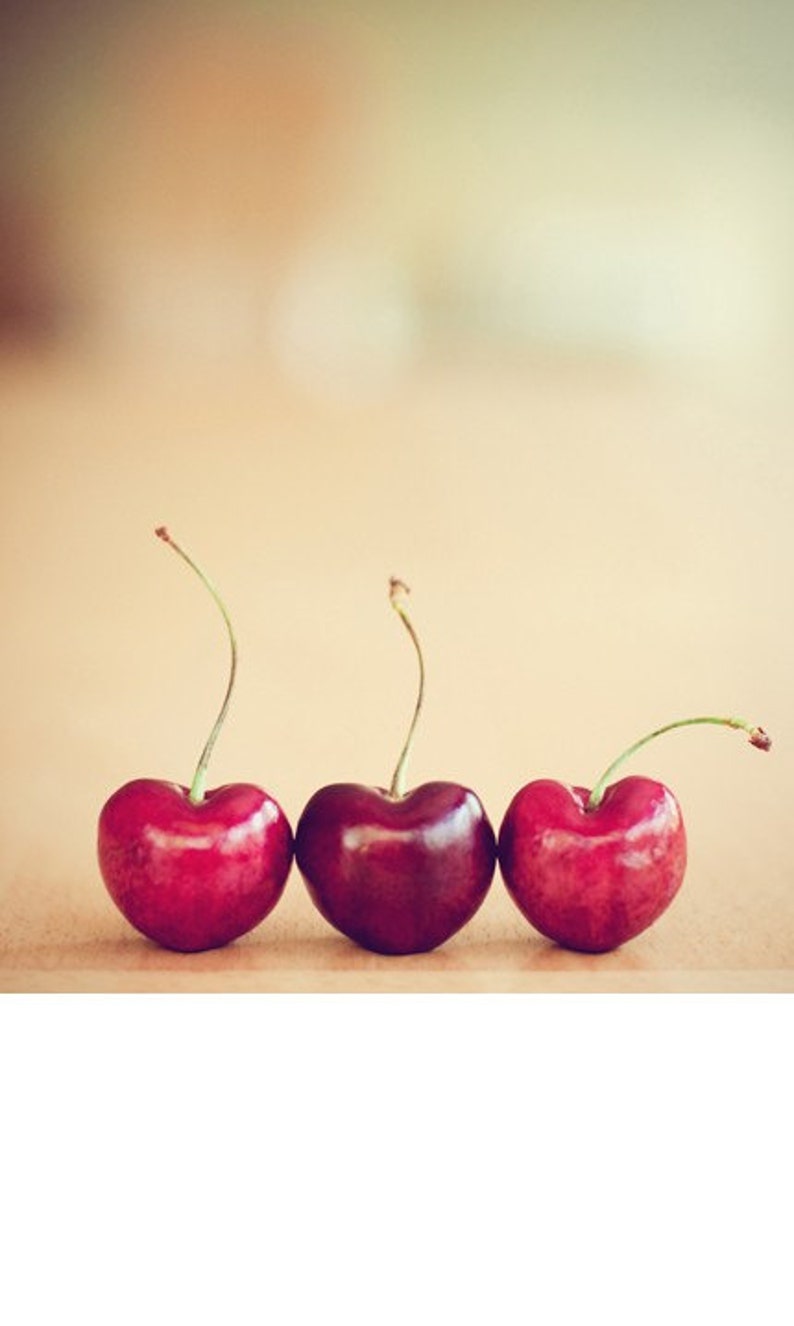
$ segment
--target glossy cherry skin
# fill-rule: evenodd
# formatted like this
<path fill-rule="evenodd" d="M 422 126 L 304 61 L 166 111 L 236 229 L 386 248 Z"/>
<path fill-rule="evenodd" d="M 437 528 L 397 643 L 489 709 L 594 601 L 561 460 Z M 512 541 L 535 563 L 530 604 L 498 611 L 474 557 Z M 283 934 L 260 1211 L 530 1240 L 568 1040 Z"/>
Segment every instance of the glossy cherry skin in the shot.
<path fill-rule="evenodd" d="M 517 792 L 506 812 L 499 834 L 499 862 L 507 889 L 522 912 L 537 930 L 565 948 L 595 953 L 613 950 L 649 927 L 668 907 L 682 883 L 686 864 L 686 836 L 680 808 L 673 794 L 661 783 L 642 777 L 628 777 L 608 787 L 598 809 L 585 810 L 590 791 L 549 780 L 534 781 Z"/>
<path fill-rule="evenodd" d="M 316 792 L 305 807 L 296 830 L 296 859 L 314 903 L 330 924 L 364 948 L 385 955 L 426 952 L 445 942 L 474 915 L 487 893 L 496 864 L 495 835 L 479 799 L 472 791 L 451 782 L 432 782 L 419 787 L 396 799 L 382 789 L 356 784 L 333 784 Z"/>
<path fill-rule="evenodd" d="M 207 792 L 200 804 L 191 804 L 186 787 L 158 780 L 140 779 L 126 784 L 112 795 L 101 811 L 98 832 L 98 855 L 101 872 L 110 895 L 129 922 L 143 934 L 166 948 L 189 952 L 220 947 L 248 932 L 268 915 L 282 895 L 292 859 L 293 841 L 290 826 L 281 808 L 264 790 L 249 784 L 230 784 Z"/>

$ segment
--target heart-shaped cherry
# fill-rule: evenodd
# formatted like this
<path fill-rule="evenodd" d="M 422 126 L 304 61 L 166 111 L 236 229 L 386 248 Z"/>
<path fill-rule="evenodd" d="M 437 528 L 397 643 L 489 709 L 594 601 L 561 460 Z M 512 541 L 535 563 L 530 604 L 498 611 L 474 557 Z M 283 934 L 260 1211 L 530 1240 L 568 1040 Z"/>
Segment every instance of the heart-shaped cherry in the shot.
<path fill-rule="evenodd" d="M 110 797 L 100 813 L 98 832 L 98 862 L 109 894 L 128 921 L 144 935 L 167 948 L 188 952 L 220 947 L 248 932 L 270 913 L 284 889 L 292 858 L 293 840 L 287 818 L 275 800 L 257 786 L 240 782 L 205 791 L 208 762 L 228 709 L 236 676 L 237 650 L 233 628 L 222 599 L 204 574 L 162 527 L 155 532 L 195 571 L 218 605 L 226 625 L 231 649 L 230 675 L 221 709 L 201 754 L 190 789 L 171 782 L 141 778 L 125 784 Z"/>
<path fill-rule="evenodd" d="M 305 808 L 296 829 L 296 859 L 314 903 L 330 924 L 364 948 L 383 954 L 406 954 L 428 951 L 445 942 L 473 916 L 487 893 L 495 867 L 495 835 L 481 803 L 473 791 L 452 782 L 431 782 L 406 793 L 404 789 L 405 768 L 424 697 L 424 665 L 420 644 L 401 600 L 408 587 L 394 577 L 390 582 L 390 600 L 412 639 L 419 663 L 419 688 L 412 721 L 389 790 L 352 783 L 333 784 L 316 791 Z"/>
<path fill-rule="evenodd" d="M 520 910 L 537 930 L 563 947 L 593 953 L 609 951 L 635 937 L 653 923 L 671 903 L 683 880 L 686 863 L 686 836 L 680 807 L 672 792 L 661 783 L 642 777 L 628 777 L 608 786 L 608 781 L 623 761 L 653 739 L 672 729 L 700 723 L 718 724 L 748 732 L 751 744 L 766 751 L 772 744 L 764 730 L 737 718 L 702 717 L 670 723 L 639 740 L 609 766 L 592 791 L 549 780 L 532 781 L 515 795 L 503 819 L 499 836 L 499 863 L 507 888 Z"/>

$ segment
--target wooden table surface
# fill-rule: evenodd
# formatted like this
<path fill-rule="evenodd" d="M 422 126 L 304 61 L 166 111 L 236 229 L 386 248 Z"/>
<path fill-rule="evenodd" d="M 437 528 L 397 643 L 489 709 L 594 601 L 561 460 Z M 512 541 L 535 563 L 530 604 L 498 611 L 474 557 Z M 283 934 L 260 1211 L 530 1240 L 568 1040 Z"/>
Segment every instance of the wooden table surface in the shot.
<path fill-rule="evenodd" d="M 9 991 L 791 991 L 794 987 L 794 901 L 790 796 L 794 763 L 792 400 L 779 384 L 618 363 L 429 356 L 389 388 L 363 399 L 332 399 L 286 383 L 265 364 L 129 363 L 96 354 L 79 358 L 7 356 L 0 364 L 3 746 L 4 790 L 0 805 L 0 988 Z M 631 766 L 672 786 L 683 807 L 691 850 L 686 880 L 670 911 L 649 931 L 615 953 L 591 957 L 562 951 L 537 936 L 513 907 L 497 874 L 484 906 L 465 930 L 434 954 L 386 959 L 359 950 L 329 929 L 312 907 L 296 869 L 275 912 L 251 935 L 224 950 L 188 956 L 162 951 L 132 931 L 107 898 L 95 861 L 96 815 L 111 790 L 138 775 L 188 780 L 226 684 L 226 643 L 217 613 L 187 571 L 152 535 L 165 522 L 222 589 L 236 624 L 241 656 L 238 691 L 213 761 L 210 782 L 258 781 L 278 797 L 293 823 L 316 787 L 340 779 L 383 784 L 390 776 L 412 708 L 416 661 L 387 603 L 387 576 L 397 573 L 412 586 L 411 612 L 425 649 L 429 685 L 408 781 L 451 778 L 476 788 L 497 826 L 514 790 L 538 775 L 589 784 L 621 749 L 663 722 L 700 713 L 738 713 L 767 727 L 776 743 L 768 756 L 754 751 L 738 733 L 701 728 L 669 735 Z"/>

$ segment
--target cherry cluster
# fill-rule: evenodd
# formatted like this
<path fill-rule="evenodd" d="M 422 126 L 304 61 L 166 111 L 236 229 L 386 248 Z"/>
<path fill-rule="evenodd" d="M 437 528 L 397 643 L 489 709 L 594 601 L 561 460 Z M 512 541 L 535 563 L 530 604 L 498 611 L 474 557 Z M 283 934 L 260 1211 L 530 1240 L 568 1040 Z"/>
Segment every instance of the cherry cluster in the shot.
<path fill-rule="evenodd" d="M 220 608 L 230 640 L 231 668 L 223 704 L 200 757 L 191 787 L 149 778 L 130 781 L 111 796 L 99 814 L 98 862 L 109 894 L 128 921 L 145 936 L 170 949 L 191 952 L 220 947 L 249 932 L 273 910 L 282 895 L 294 856 L 314 904 L 331 925 L 363 948 L 382 954 L 402 955 L 433 950 L 459 931 L 478 910 L 488 891 L 498 862 L 508 891 L 527 920 L 546 937 L 567 948 L 592 953 L 611 951 L 647 929 L 667 909 L 682 883 L 686 864 L 686 837 L 681 810 L 673 793 L 661 783 L 639 776 L 608 782 L 623 761 L 657 736 L 678 727 L 707 722 L 746 731 L 753 746 L 767 751 L 772 743 L 763 729 L 736 718 L 698 717 L 667 724 L 637 742 L 609 766 L 592 790 L 544 779 L 528 783 L 511 800 L 497 837 L 476 793 L 456 783 L 436 781 L 406 791 L 405 769 L 424 696 L 424 660 L 404 602 L 408 587 L 395 578 L 390 581 L 390 600 L 412 640 L 419 664 L 419 686 L 412 722 L 389 789 L 339 782 L 316 791 L 302 812 L 294 835 L 280 805 L 260 787 L 241 783 L 206 789 L 207 767 L 232 696 L 238 650 L 228 613 L 215 587 L 162 526 L 156 533 L 196 572 Z"/>

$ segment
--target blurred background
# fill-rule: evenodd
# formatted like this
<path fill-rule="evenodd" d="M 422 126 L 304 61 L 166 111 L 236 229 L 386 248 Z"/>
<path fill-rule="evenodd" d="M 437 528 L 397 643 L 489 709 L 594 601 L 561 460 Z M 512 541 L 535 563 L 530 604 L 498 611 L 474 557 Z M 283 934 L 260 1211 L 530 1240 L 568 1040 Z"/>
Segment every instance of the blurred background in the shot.
<path fill-rule="evenodd" d="M 494 5 L 310 0 L 301 4 L 172 0 L 168 4 L 3 0 L 2 63 L 0 318 L 7 341 L 45 337 L 153 354 L 265 355 L 311 386 L 358 394 L 398 375 L 430 347 L 471 344 L 524 349 L 528 346 L 763 366 L 786 359 L 793 333 L 791 11 L 783 0 L 746 4 L 577 0 L 498 0 Z"/>
<path fill-rule="evenodd" d="M 240 689 L 214 761 L 215 779 L 264 781 L 295 819 L 315 786 L 344 777 L 387 784 L 412 706 L 413 663 L 385 602 L 389 574 L 407 579 L 429 669 L 427 707 L 415 754 L 415 780 L 453 776 L 476 787 L 497 822 L 517 786 L 540 773 L 586 782 L 644 730 L 693 712 L 740 711 L 779 739 L 767 762 L 723 732 L 676 734 L 642 766 L 675 785 L 690 825 L 691 879 L 663 928 L 605 962 L 669 970 L 793 967 L 788 825 L 792 727 L 792 349 L 794 345 L 794 10 L 781 0 L 726 5 L 715 0 L 497 0 L 493 3 L 131 1 L 5 0 L 0 9 L 0 465 L 7 767 L 16 773 L 2 809 L 3 946 L 23 969 L 64 950 L 116 966 L 128 932 L 103 895 L 92 853 L 96 812 L 113 787 L 142 773 L 188 781 L 224 681 L 224 640 L 211 607 L 150 534 L 163 521 L 223 587 L 242 642 Z M 528 935 L 496 889 L 452 956 Z M 285 943 L 326 939 L 295 878 L 267 933 Z M 264 929 L 223 958 L 234 964 L 267 940 Z"/>

